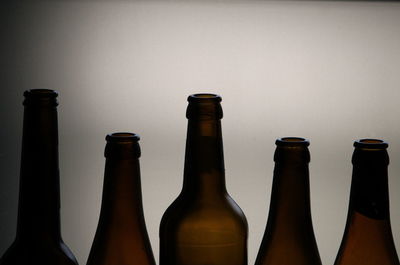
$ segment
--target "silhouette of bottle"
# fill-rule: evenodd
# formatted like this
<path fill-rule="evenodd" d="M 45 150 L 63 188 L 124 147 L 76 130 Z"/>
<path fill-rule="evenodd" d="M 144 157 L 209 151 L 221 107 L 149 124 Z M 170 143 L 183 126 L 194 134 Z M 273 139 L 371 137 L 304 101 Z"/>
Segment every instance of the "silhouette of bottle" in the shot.
<path fill-rule="evenodd" d="M 313 230 L 310 207 L 310 199 L 309 174 L 308 165 L 310 161 L 310 154 L 308 148 L 310 142 L 302 138 L 292 137 L 287 137 L 276 140 L 277 147 L 274 156 L 275 165 L 274 172 L 270 207 L 267 225 L 258 254 L 255 264 L 260 265 L 320 265 L 321 262 Z"/>
<path fill-rule="evenodd" d="M 362 139 L 353 143 L 355 148 L 352 159 L 353 169 L 349 207 L 345 231 L 337 257 L 335 261 L 335 265 L 396 265 L 400 264 L 394 245 L 391 228 L 389 214 L 388 171 L 389 158 L 387 151 L 388 144 L 382 140 L 372 139 Z"/>
<path fill-rule="evenodd" d="M 225 184 L 223 151 L 221 127 L 222 109 L 220 103 L 222 97 L 212 94 L 196 94 L 188 97 L 189 104 L 187 110 L 188 125 L 183 186 L 181 193 L 165 212 L 162 218 L 160 226 L 160 265 L 247 265 L 247 239 L 248 229 L 246 219 L 242 211 L 227 192 Z"/>
<path fill-rule="evenodd" d="M 87 263 L 87 265 L 155 265 L 153 254 L 147 232 L 143 213 L 141 187 L 139 160 L 140 155 L 139 136 L 131 133 L 116 133 L 105 136 L 107 141 L 105 152 L 106 161 L 101 211 L 98 225 L 96 233 Z"/>
<path fill-rule="evenodd" d="M 58 149 L 57 100 L 57 92 L 45 89 L 33 89 L 25 92 L 22 148 L 21 163 L 17 231 L 15 240 L 0 261 L 0 265 L 77 265 L 77 261 L 69 249 L 62 241 L 60 229 L 60 201 L 59 178 Z"/>

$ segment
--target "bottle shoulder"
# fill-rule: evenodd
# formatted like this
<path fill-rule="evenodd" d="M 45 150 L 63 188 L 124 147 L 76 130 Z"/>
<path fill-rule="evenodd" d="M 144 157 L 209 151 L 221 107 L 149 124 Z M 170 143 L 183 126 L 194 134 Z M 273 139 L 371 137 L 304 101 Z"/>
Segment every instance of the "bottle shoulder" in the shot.
<path fill-rule="evenodd" d="M 296 239 L 292 240 L 291 235 L 285 235 L 284 237 L 276 238 L 266 238 L 265 234 L 261 243 L 258 254 L 256 260 L 255 265 L 278 264 L 287 264 L 310 265 L 322 265 L 318 249 L 316 243 L 314 239 L 306 238 L 302 240 Z"/>
<path fill-rule="evenodd" d="M 142 264 L 155 265 L 154 257 L 144 222 L 140 227 L 136 224 L 126 223 L 117 223 L 100 225 L 100 221 L 88 256 L 87 265 L 93 265 L 112 264 L 122 259 L 124 262 L 130 264 Z"/>
<path fill-rule="evenodd" d="M 206 200 L 189 198 L 181 194 L 180 194 L 174 202 L 168 207 L 163 216 L 161 222 L 160 230 L 178 228 L 182 229 L 186 228 L 207 226 L 216 228 L 219 227 L 241 230 L 247 235 L 248 227 L 246 218 L 242 210 L 228 194 L 225 194 L 213 200 Z"/>
<path fill-rule="evenodd" d="M 61 241 L 51 244 L 47 243 L 35 242 L 31 242 L 27 243 L 19 241 L 15 241 L 4 254 L 0 261 L 0 265 L 27 265 L 25 264 L 34 265 L 51 265 L 55 264 L 64 265 L 78 265 L 76 258 L 74 256 L 68 247 Z"/>
<path fill-rule="evenodd" d="M 345 231 L 341 245 L 334 265 L 362 264 L 400 265 L 394 243 L 389 220 L 374 219 L 357 212 L 351 213 L 347 222 Z"/>
<path fill-rule="evenodd" d="M 92 245 L 87 261 L 87 265 L 99 265 L 121 263 L 130 264 L 151 265 L 155 265 L 155 261 L 151 247 L 150 242 L 141 240 L 137 238 L 127 236 L 118 238 L 115 237 L 111 238 L 100 238 L 96 237 Z"/>
<path fill-rule="evenodd" d="M 248 231 L 247 222 L 242 211 L 232 200 L 225 197 L 219 200 L 211 201 L 204 200 L 184 201 L 185 197 L 179 196 L 166 211 L 162 219 L 160 227 L 160 264 L 190 264 L 194 265 L 209 264 L 238 264 L 242 265 L 247 263 L 247 245 Z"/>

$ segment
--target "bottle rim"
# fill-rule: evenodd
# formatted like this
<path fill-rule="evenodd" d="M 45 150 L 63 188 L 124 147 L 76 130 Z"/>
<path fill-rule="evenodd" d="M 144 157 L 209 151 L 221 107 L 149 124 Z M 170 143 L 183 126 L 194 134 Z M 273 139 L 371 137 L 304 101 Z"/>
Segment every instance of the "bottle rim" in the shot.
<path fill-rule="evenodd" d="M 213 102 L 221 102 L 222 100 L 221 96 L 211 93 L 197 93 L 195 94 L 189 95 L 187 101 L 188 99 L 188 102 L 204 103 Z"/>
<path fill-rule="evenodd" d="M 363 139 L 355 140 L 353 146 L 357 148 L 377 149 L 384 149 L 388 148 L 388 144 L 386 141 L 379 139 L 369 138 L 365 138 Z"/>
<path fill-rule="evenodd" d="M 306 147 L 310 145 L 310 141 L 305 138 L 299 137 L 281 137 L 283 138 L 278 138 L 275 143 L 278 146 L 302 146 Z"/>
<path fill-rule="evenodd" d="M 24 95 L 26 97 L 45 98 L 55 98 L 58 96 L 58 92 L 54 90 L 50 89 L 40 88 L 37 88 L 33 89 L 25 90 Z"/>
<path fill-rule="evenodd" d="M 124 142 L 137 142 L 140 140 L 140 136 L 138 134 L 129 132 L 114 132 L 116 133 L 111 133 L 106 135 L 106 138 L 105 138 L 107 142 L 113 142 L 117 143 Z"/>

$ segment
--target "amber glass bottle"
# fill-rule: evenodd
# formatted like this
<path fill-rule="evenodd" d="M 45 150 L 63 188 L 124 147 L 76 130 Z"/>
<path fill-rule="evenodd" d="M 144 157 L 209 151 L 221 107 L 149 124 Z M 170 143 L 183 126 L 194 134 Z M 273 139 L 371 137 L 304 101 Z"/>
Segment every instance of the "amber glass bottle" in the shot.
<path fill-rule="evenodd" d="M 62 241 L 60 229 L 60 202 L 59 179 L 58 148 L 57 101 L 57 92 L 45 89 L 35 89 L 25 91 L 22 147 L 18 212 L 17 231 L 15 240 L 0 261 L 0 265 L 77 265 L 76 259 L 66 245 Z"/>
<path fill-rule="evenodd" d="M 349 208 L 346 227 L 340 248 L 334 265 L 400 265 L 399 261 L 395 248 L 392 235 L 389 214 L 388 171 L 389 158 L 387 151 L 388 144 L 382 140 L 372 139 L 362 139 L 354 143 L 355 148 L 352 159 L 353 169 L 350 197 Z"/>
<path fill-rule="evenodd" d="M 160 265 L 247 265 L 247 240 L 248 230 L 246 218 L 239 207 L 228 194 L 225 186 L 224 165 L 221 126 L 222 110 L 220 103 L 222 97 L 212 94 L 195 94 L 188 97 L 189 104 L 187 110 L 188 125 L 183 186 L 181 193 L 165 212 L 161 221 L 160 230 Z"/>
<path fill-rule="evenodd" d="M 258 254 L 255 265 L 320 265 L 321 262 L 313 230 L 310 207 L 309 169 L 310 155 L 308 148 L 310 142 L 303 138 L 293 137 L 289 137 L 276 140 L 277 147 L 274 156 L 275 165 L 269 214 L 267 225 Z"/>
<path fill-rule="evenodd" d="M 139 136 L 131 133 L 115 133 L 106 136 L 107 143 L 105 150 L 106 161 L 102 202 L 101 211 L 98 226 L 92 247 L 88 258 L 87 265 L 155 265 L 153 254 L 147 232 L 143 213 L 140 176 L 139 159 L 140 155 Z"/>

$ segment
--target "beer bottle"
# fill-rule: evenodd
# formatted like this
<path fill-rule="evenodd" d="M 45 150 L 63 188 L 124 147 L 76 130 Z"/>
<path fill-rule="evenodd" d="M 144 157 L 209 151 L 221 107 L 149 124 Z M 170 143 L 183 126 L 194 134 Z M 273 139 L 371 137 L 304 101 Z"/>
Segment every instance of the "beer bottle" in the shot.
<path fill-rule="evenodd" d="M 388 144 L 382 140 L 374 139 L 362 139 L 354 142 L 355 149 L 352 158 L 353 170 L 350 195 L 349 207 L 346 226 L 344 234 L 339 251 L 334 264 L 339 265 L 400 265 L 394 244 L 391 228 L 389 214 L 388 171 L 389 158 L 387 151 Z"/>
<path fill-rule="evenodd" d="M 58 152 L 57 98 L 58 93 L 52 90 L 42 89 L 25 90 L 22 148 L 19 195 L 16 239 L 0 260 L 0 265 L 77 265 L 76 259 L 61 238 L 60 225 L 60 198 Z"/>
<path fill-rule="evenodd" d="M 227 192 L 225 182 L 223 151 L 221 127 L 222 109 L 220 103 L 222 97 L 212 94 L 195 94 L 188 97 L 188 105 L 186 115 L 188 119 L 188 126 L 185 159 L 183 187 L 181 192 L 175 201 L 171 204 L 162 217 L 159 234 L 160 238 L 160 265 L 247 265 L 247 246 L 248 228 L 246 219 L 242 211 Z"/>
<path fill-rule="evenodd" d="M 321 265 L 321 262 L 313 230 L 310 206 L 309 172 L 308 165 L 310 161 L 310 154 L 308 148 L 310 142 L 303 138 L 293 137 L 288 137 L 275 140 L 277 147 L 274 156 L 275 165 L 269 214 L 266 228 L 255 264 L 258 265 Z"/>
<path fill-rule="evenodd" d="M 143 213 L 141 187 L 139 161 L 140 153 L 139 136 L 132 133 L 114 133 L 106 136 L 107 145 L 104 152 L 106 159 L 103 193 L 101 209 L 99 221 L 92 247 L 88 258 L 87 265 L 155 265 L 153 254 L 147 232 Z"/>

